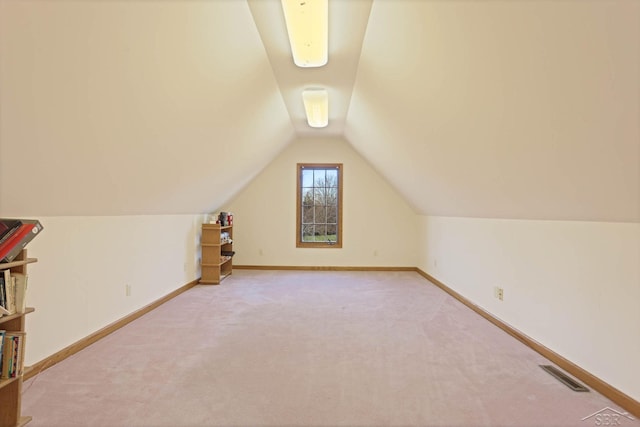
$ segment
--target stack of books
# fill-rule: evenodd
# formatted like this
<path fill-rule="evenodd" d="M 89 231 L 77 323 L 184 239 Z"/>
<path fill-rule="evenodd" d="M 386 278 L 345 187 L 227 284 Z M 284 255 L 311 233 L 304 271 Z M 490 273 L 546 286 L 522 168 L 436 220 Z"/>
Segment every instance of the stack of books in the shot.
<path fill-rule="evenodd" d="M 28 275 L 16 272 L 12 272 L 8 269 L 0 270 L 0 317 L 4 315 L 11 315 L 17 313 L 24 313 L 26 309 L 26 296 Z"/>
<path fill-rule="evenodd" d="M 41 224 L 38 220 L 26 219 L 16 219 L 0 218 L 0 262 L 9 262 L 13 261 L 32 239 L 41 232 L 43 228 Z"/>
<path fill-rule="evenodd" d="M 0 380 L 4 380 L 22 376 L 23 372 L 24 364 L 25 332 L 21 331 L 10 331 L 0 330 Z"/>
<path fill-rule="evenodd" d="M 25 305 L 27 285 L 27 276 L 18 271 L 20 269 L 12 269 L 8 267 L 3 267 L 3 263 L 10 263 L 17 257 L 26 246 L 30 242 L 44 229 L 38 220 L 24 219 L 16 219 L 0 218 L 0 316 L 25 312 Z"/>

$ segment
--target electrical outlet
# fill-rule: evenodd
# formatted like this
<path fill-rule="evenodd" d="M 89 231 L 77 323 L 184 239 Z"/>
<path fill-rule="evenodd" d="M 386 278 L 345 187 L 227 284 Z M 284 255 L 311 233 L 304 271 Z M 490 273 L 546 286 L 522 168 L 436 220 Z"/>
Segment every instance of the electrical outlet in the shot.
<path fill-rule="evenodd" d="M 496 290 L 496 297 L 501 301 L 503 301 L 504 296 L 504 292 L 503 288 L 499 287 L 497 287 Z"/>
<path fill-rule="evenodd" d="M 131 296 L 131 286 L 130 284 L 126 284 L 126 296 Z"/>
<path fill-rule="evenodd" d="M 378 256 L 378 250 L 376 249 L 374 249 L 373 254 L 373 256 Z"/>

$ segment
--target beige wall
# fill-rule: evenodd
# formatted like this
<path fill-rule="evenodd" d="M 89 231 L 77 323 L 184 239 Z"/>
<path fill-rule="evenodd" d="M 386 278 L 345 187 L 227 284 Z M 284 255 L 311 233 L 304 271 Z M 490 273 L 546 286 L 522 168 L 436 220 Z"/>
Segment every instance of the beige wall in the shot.
<path fill-rule="evenodd" d="M 377 1 L 373 3 L 344 133 L 347 140 L 423 215 L 488 218 L 620 222 L 640 222 L 640 0 L 579 1 L 486 1 Z"/>
<path fill-rule="evenodd" d="M 210 211 L 231 198 L 293 138 L 293 126 L 246 1 L 30 1 L 0 0 L 0 174 L 0 210 L 4 216 L 88 216 L 190 214 Z M 211 182 L 218 184 L 212 192 Z"/>
<path fill-rule="evenodd" d="M 226 208 L 235 213 L 235 264 L 314 266 L 418 266 L 494 315 L 637 400 L 640 399 L 640 372 L 636 369 L 640 354 L 640 311 L 636 310 L 640 295 L 640 224 L 561 221 L 509 220 L 417 216 L 397 193 L 342 139 L 295 141 Z M 36 312 L 28 316 L 27 364 L 31 365 L 197 278 L 199 227 L 204 215 L 167 215 L 159 216 L 75 217 L 39 217 L 46 230 L 28 246 L 30 256 L 38 257 L 40 262 L 29 266 L 28 305 L 36 307 Z M 295 165 L 299 162 L 340 162 L 344 163 L 344 248 L 340 249 L 295 249 Z M 493 298 L 493 286 L 502 286 L 506 294 L 503 303 Z M 126 284 L 132 285 L 132 296 L 126 296 Z"/>
<path fill-rule="evenodd" d="M 201 215 L 78 217 L 38 217 L 45 230 L 27 246 L 29 256 L 38 258 L 38 263 L 28 265 L 29 282 L 27 304 L 37 310 L 28 316 L 26 321 L 28 335 L 26 357 L 27 366 L 37 362 L 169 293 L 200 276 L 196 263 Z M 131 296 L 126 295 L 126 284 L 131 285 Z"/>
<path fill-rule="evenodd" d="M 637 400 L 640 400 L 640 311 L 637 306 L 640 300 L 640 223 L 616 223 L 483 219 L 424 216 L 420 218 L 421 242 L 419 267 L 492 314 L 537 341 Z M 504 288 L 504 301 L 500 302 L 493 295 L 494 285 Z"/>
<path fill-rule="evenodd" d="M 234 213 L 234 249 L 236 253 L 233 264 L 256 265 L 313 266 L 416 266 L 417 237 L 415 231 L 417 216 L 407 204 L 342 138 L 330 139 L 306 139 L 294 141 L 225 208 Z M 295 247 L 296 213 L 296 165 L 298 163 L 343 163 L 343 249 L 304 249 Z"/>

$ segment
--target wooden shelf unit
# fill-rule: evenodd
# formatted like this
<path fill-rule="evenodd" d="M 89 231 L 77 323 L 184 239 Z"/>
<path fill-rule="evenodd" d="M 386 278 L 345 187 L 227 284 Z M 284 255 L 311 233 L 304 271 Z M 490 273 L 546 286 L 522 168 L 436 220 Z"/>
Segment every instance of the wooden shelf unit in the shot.
<path fill-rule="evenodd" d="M 31 419 L 31 417 L 21 415 L 21 398 L 23 377 L 18 377 L 4 380 L 0 380 L 0 427 L 13 427 L 26 425 Z M 24 312 L 0 317 L 0 329 L 8 331 L 25 331 L 25 315 L 34 311 L 34 309 L 29 307 Z M 26 264 L 38 262 L 36 258 L 28 258 L 24 249 L 13 262 L 7 263 L 0 263 L 0 270 L 4 270 L 8 269 L 13 273 L 18 273 L 27 274 Z"/>
<path fill-rule="evenodd" d="M 223 256 L 221 252 L 233 252 L 233 226 L 222 226 L 219 224 L 203 224 L 201 238 L 201 278 L 199 283 L 204 284 L 219 284 L 223 279 L 232 274 L 232 256 Z M 229 233 L 229 241 L 223 241 L 222 237 L 223 232 Z"/>

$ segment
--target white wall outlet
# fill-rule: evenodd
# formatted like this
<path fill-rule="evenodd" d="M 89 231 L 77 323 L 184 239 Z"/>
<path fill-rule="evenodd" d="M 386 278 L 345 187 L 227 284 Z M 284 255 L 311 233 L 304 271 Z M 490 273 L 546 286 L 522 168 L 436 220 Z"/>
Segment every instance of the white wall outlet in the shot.
<path fill-rule="evenodd" d="M 126 284 L 126 290 L 125 288 L 126 296 L 131 296 L 131 286 L 130 284 Z"/>
<path fill-rule="evenodd" d="M 258 251 L 260 256 L 264 255 L 263 254 L 263 249 L 259 249 L 259 251 Z"/>
<path fill-rule="evenodd" d="M 378 256 L 378 249 L 374 249 L 373 252 L 373 256 Z"/>
<path fill-rule="evenodd" d="M 503 288 L 499 287 L 500 286 L 495 286 L 494 289 L 494 297 L 500 300 L 501 301 L 503 301 L 504 296 L 504 292 Z"/>

